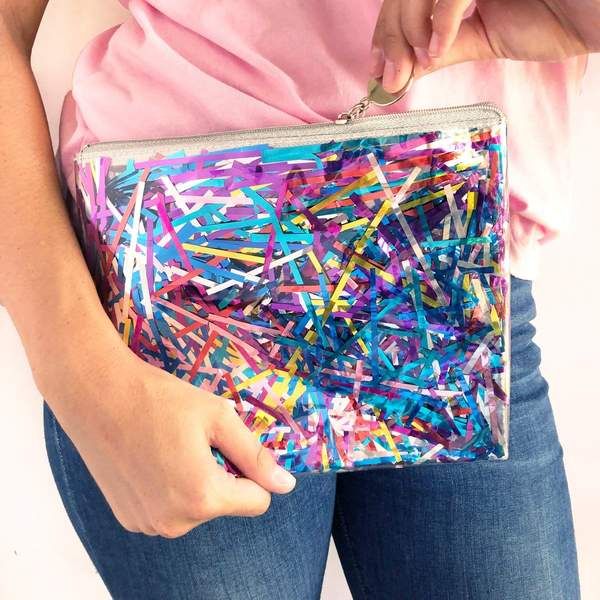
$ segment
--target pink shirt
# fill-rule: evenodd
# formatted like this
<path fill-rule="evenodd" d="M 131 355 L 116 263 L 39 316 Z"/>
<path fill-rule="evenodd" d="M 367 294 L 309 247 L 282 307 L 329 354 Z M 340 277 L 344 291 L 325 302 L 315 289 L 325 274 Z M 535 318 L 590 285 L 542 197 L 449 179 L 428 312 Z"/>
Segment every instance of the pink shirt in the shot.
<path fill-rule="evenodd" d="M 199 134 L 235 129 L 329 121 L 364 95 L 369 66 L 370 41 L 382 0 L 363 0 L 350 4 L 343 0 L 199 0 L 122 0 L 132 15 L 123 23 L 93 38 L 80 54 L 73 75 L 72 90 L 65 98 L 60 122 L 59 159 L 69 187 L 73 191 L 73 157 L 82 145 L 95 141 Z M 511 219 L 510 270 L 516 276 L 533 280 L 538 272 L 540 245 L 556 237 L 569 217 L 569 132 L 571 107 L 587 63 L 586 56 L 560 62 L 542 63 L 497 60 L 455 65 L 420 78 L 405 98 L 386 109 L 371 109 L 370 114 L 491 100 L 507 113 L 509 132 L 509 176 Z"/>

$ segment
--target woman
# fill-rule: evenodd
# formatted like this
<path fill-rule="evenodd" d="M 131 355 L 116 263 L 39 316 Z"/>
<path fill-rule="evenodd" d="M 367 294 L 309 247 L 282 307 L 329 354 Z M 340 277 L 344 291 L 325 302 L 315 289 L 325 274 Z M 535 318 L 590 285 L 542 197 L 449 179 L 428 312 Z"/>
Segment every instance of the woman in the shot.
<path fill-rule="evenodd" d="M 557 233 L 561 217 L 555 189 L 567 189 L 560 150 L 568 119 L 569 102 L 584 71 L 587 53 L 600 51 L 600 2 L 495 0 L 381 1 L 205 1 L 130 0 L 131 19 L 93 39 L 79 58 L 61 120 L 59 166 L 64 185 L 61 191 L 38 91 L 30 67 L 30 50 L 47 1 L 0 0 L 0 81 L 11 81 L 0 90 L 3 177 L 0 182 L 0 201 L 11 220 L 0 239 L 0 300 L 7 308 L 24 343 L 36 384 L 44 397 L 44 423 L 49 460 L 69 517 L 113 598 L 319 598 L 329 540 L 332 531 L 354 598 L 577 599 L 579 591 L 571 512 L 563 464 L 532 324 L 536 306 L 531 295 L 539 245 Z M 403 87 L 415 59 L 417 84 L 393 110 L 494 99 L 508 114 L 511 127 L 511 265 L 513 298 L 511 310 L 512 373 L 511 458 L 503 463 L 456 464 L 450 468 L 390 469 L 295 479 L 279 466 L 223 401 L 138 359 L 124 344 L 103 311 L 66 215 L 61 194 L 73 193 L 72 155 L 82 144 L 102 138 L 155 137 L 331 119 L 361 97 L 370 70 L 391 92 Z M 228 477 L 212 458 L 210 445 L 220 448 L 243 472 L 243 478 Z"/>

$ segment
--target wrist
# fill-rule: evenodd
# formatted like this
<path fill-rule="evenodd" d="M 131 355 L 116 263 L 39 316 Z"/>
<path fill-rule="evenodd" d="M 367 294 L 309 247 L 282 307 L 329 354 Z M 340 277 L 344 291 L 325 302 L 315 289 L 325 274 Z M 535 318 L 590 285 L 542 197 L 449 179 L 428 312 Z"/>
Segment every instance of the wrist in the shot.
<path fill-rule="evenodd" d="M 37 388 L 65 430 L 79 449 L 85 441 L 114 439 L 130 430 L 132 406 L 145 373 L 139 370 L 142 361 L 123 341 L 115 329 L 107 329 L 102 325 L 83 329 L 90 335 L 62 336 L 53 348 L 48 358 L 42 351 L 30 360 Z"/>
<path fill-rule="evenodd" d="M 66 377 L 70 380 L 78 376 L 78 372 L 72 373 L 72 369 L 91 369 L 95 360 L 100 365 L 106 356 L 131 354 L 103 307 L 81 254 L 69 251 L 69 237 L 63 245 L 55 244 L 44 248 L 44 264 L 28 270 L 25 266 L 11 286 L 6 288 L 4 296 L 5 306 L 14 323 L 23 345 L 37 386 L 42 394 L 52 390 L 58 377 Z M 24 265 L 34 261 L 23 261 Z"/>
<path fill-rule="evenodd" d="M 36 386 L 42 395 L 53 402 L 69 402 L 71 397 L 75 400 L 91 396 L 93 389 L 107 389 L 114 378 L 115 365 L 122 365 L 136 357 L 126 345 L 105 313 L 95 314 L 78 314 L 75 319 L 58 319 L 50 324 L 39 337 L 25 346 L 26 352 Z"/>

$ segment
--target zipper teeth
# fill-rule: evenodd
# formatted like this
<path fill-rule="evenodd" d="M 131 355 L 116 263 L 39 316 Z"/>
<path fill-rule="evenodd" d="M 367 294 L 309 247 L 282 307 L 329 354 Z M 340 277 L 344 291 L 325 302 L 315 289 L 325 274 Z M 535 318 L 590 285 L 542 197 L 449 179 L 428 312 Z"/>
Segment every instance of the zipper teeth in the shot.
<path fill-rule="evenodd" d="M 342 124 L 335 123 L 334 121 L 286 126 L 280 126 L 218 132 L 196 136 L 182 136 L 159 138 L 151 138 L 90 143 L 83 146 L 77 155 L 79 163 L 108 151 L 116 152 L 125 150 L 146 149 L 174 145 L 181 145 L 181 149 L 186 150 L 201 142 L 209 143 L 217 139 L 235 144 L 236 138 L 253 135 L 257 137 L 279 134 L 281 138 L 292 137 L 301 137 L 297 134 L 304 134 L 309 138 L 312 131 L 324 134 L 335 132 L 346 135 L 354 127 L 365 124 L 387 121 L 415 126 L 428 124 L 424 120 L 430 115 L 448 118 L 436 124 L 435 128 L 460 122 L 473 121 L 474 126 L 477 119 L 473 116 L 462 121 L 452 117 L 475 112 L 480 109 L 488 118 L 487 125 L 490 116 L 495 116 L 498 122 L 505 121 L 506 117 L 502 110 L 492 102 L 481 102 L 473 104 L 448 106 L 439 108 L 413 109 L 408 111 L 359 117 Z M 477 124 L 482 120 L 480 112 Z M 369 133 L 361 128 L 361 133 Z"/>

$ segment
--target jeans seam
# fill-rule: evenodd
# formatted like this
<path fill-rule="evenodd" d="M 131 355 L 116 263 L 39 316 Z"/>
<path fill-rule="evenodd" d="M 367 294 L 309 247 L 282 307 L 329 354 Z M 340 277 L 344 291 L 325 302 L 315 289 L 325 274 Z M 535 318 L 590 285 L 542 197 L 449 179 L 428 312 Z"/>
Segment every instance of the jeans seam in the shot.
<path fill-rule="evenodd" d="M 352 564 L 356 574 L 360 589 L 360 591 L 363 596 L 364 600 L 372 600 L 368 592 L 368 589 L 362 574 L 361 566 L 355 553 L 351 536 L 347 527 L 347 522 L 341 504 L 337 507 L 342 532 L 346 540 L 349 551 Z"/>
<path fill-rule="evenodd" d="M 58 422 L 55 416 L 51 414 L 52 427 L 59 464 L 63 476 L 64 484 L 64 489 L 73 514 L 79 526 L 79 530 L 81 531 L 82 543 L 89 554 L 95 569 L 97 570 L 97 557 L 89 541 L 89 536 L 83 520 L 77 508 L 75 500 L 75 495 L 72 487 L 70 483 L 63 452 L 63 450 L 58 429 Z"/>

